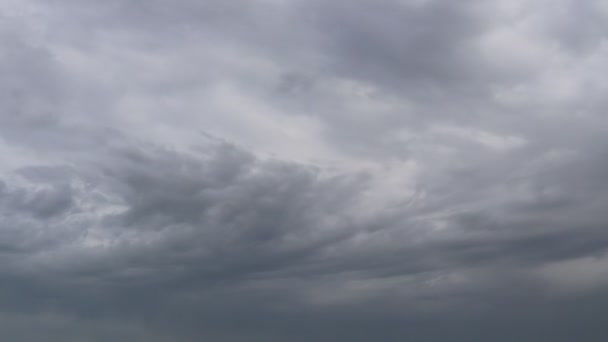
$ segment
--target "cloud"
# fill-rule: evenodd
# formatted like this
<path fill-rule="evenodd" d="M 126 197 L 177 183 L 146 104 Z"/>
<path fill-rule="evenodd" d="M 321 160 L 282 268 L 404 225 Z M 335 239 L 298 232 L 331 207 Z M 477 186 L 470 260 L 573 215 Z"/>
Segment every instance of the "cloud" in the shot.
<path fill-rule="evenodd" d="M 607 174 L 605 99 L 606 9 L 598 2 L 530 2 L 350 1 L 257 0 L 252 2 L 191 1 L 103 2 L 62 0 L 54 2 L 1 0 L 0 119 L 0 328 L 12 340 L 89 341 L 287 341 L 452 340 L 535 341 L 606 340 L 601 315 L 606 308 Z"/>

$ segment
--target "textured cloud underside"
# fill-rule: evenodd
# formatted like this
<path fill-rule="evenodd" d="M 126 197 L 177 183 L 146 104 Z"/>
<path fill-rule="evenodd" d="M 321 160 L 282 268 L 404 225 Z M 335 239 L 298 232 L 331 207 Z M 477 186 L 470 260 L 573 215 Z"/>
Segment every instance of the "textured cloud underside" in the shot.
<path fill-rule="evenodd" d="M 608 308 L 608 126 L 606 92 L 608 88 L 608 7 L 601 1 L 516 1 L 360 0 L 148 1 L 0 0 L 0 331 L 10 341 L 446 341 L 606 341 L 603 315 Z"/>

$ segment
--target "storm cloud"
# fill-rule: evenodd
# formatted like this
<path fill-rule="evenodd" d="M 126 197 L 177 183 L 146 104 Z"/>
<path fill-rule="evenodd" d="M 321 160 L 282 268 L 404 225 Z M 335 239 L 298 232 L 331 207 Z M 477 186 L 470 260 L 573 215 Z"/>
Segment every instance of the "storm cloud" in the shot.
<path fill-rule="evenodd" d="M 601 1 L 516 1 L 362 0 L 146 1 L 0 0 L 0 331 L 10 341 L 449 341 L 606 341 L 604 313 L 608 308 L 608 104 L 608 6 Z"/>

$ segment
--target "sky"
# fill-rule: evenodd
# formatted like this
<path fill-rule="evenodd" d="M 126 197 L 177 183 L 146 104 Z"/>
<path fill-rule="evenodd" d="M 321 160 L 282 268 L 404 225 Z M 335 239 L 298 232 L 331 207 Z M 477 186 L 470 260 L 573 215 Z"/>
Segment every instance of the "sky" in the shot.
<path fill-rule="evenodd" d="M 372 0 L 105 0 L 0 0 L 0 330 L 7 341 L 259 342 L 466 341 L 607 341 L 608 293 L 608 3 L 601 0 Z"/>

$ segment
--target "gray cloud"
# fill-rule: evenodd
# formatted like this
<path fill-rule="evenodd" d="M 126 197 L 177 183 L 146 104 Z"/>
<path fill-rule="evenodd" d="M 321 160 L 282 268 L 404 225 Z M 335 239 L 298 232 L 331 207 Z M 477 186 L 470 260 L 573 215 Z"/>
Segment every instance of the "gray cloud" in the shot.
<path fill-rule="evenodd" d="M 600 2 L 463 1 L 456 4 L 437 1 L 258 1 L 249 2 L 193 1 L 103 2 L 62 0 L 54 2 L 0 0 L 0 66 L 0 329 L 8 339 L 23 341 L 311 341 L 421 341 L 606 340 L 602 320 L 608 283 L 607 189 L 605 180 L 608 168 L 603 70 L 607 70 L 605 38 L 608 8 Z"/>

